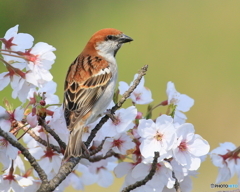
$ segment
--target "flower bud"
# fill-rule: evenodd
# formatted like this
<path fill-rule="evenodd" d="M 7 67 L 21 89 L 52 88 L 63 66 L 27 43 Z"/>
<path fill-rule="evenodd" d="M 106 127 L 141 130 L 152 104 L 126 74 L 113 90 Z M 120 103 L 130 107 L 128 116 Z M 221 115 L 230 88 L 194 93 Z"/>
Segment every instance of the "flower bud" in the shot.
<path fill-rule="evenodd" d="M 40 103 L 40 105 L 45 106 L 46 104 L 45 100 L 41 100 Z"/>

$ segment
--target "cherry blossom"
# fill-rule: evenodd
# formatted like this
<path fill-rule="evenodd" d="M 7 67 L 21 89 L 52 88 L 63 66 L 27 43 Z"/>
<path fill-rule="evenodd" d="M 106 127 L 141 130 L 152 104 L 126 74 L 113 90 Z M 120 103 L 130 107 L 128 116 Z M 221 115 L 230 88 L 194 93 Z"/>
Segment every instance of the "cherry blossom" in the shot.
<path fill-rule="evenodd" d="M 24 192 L 25 187 L 32 185 L 32 181 L 31 180 L 24 177 L 18 176 L 20 175 L 12 174 L 6 174 L 6 173 L 0 176 L 0 183 L 1 183 L 0 187 L 0 191 L 6 191 L 6 190 L 10 192 L 10 191 L 17 192 Z"/>
<path fill-rule="evenodd" d="M 87 175 L 88 180 L 91 180 L 90 183 L 94 183 L 96 182 L 99 186 L 104 187 L 109 187 L 113 182 L 113 176 L 111 172 L 116 166 L 116 162 L 115 164 L 116 158 L 112 157 L 110 158 L 101 160 L 97 162 L 93 163 L 90 164 L 89 169 L 89 174 L 85 174 L 86 177 Z M 86 183 L 86 178 L 84 180 Z"/>
<path fill-rule="evenodd" d="M 148 104 L 152 102 L 153 101 L 152 97 L 152 93 L 151 92 L 148 88 L 144 87 L 144 84 L 145 80 L 143 76 L 138 86 L 137 87 L 130 96 L 131 100 L 136 104 Z M 132 81 L 129 86 L 126 82 L 120 81 L 119 83 L 119 87 L 120 95 L 123 95 L 129 88 L 133 83 Z M 137 78 L 138 74 L 135 74 L 133 82 L 136 78 Z"/>
<path fill-rule="evenodd" d="M 5 35 L 4 38 L 0 39 L 3 43 L 1 48 L 4 50 L 21 51 L 26 51 L 24 50 L 29 49 L 32 47 L 34 38 L 29 34 L 25 33 L 18 33 L 18 26 L 20 25 L 16 25 L 8 30 Z M 22 69 L 27 66 L 23 59 L 16 57 L 14 57 L 14 55 L 18 55 L 15 53 L 11 53 L 13 56 L 3 55 L 4 60 L 8 62 L 11 61 L 19 62 L 19 64 L 18 65 L 14 65 L 14 67 L 16 67 L 20 69 Z"/>
<path fill-rule="evenodd" d="M 115 115 L 116 120 L 114 121 L 113 121 L 110 119 L 105 123 L 99 132 L 96 139 L 98 140 L 102 140 L 106 137 L 112 137 L 119 133 L 121 133 L 125 132 L 134 127 L 134 123 L 133 122 L 135 119 L 137 115 L 137 111 L 136 107 L 132 106 L 131 106 L 126 109 L 122 108 L 116 111 L 114 117 Z"/>
<path fill-rule="evenodd" d="M 18 149 L 14 147 L 4 138 L 0 136 L 0 151 L 4 153 L 6 157 L 7 157 L 12 160 L 16 159 L 18 153 Z M 12 133 L 8 132 L 8 134 L 12 139 L 17 140 L 15 136 Z"/>
<path fill-rule="evenodd" d="M 29 87 L 24 87 L 24 84 L 26 84 L 25 77 L 25 73 L 13 67 L 13 64 L 7 67 L 8 71 L 9 72 L 4 72 L 0 74 L 0 79 L 1 83 L 0 87 L 0 91 L 4 89 L 4 88 L 10 84 L 13 90 L 12 95 L 12 96 L 15 100 L 18 96 L 20 100 L 22 102 L 24 102 L 26 100 L 26 96 L 28 92 L 31 87 L 30 86 L 27 92 L 27 89 L 25 89 Z"/>
<path fill-rule="evenodd" d="M 171 166 L 168 162 L 164 161 L 162 162 L 158 162 L 156 172 L 151 180 L 146 183 L 146 184 L 135 189 L 134 192 L 137 191 L 162 191 L 165 186 L 168 188 L 173 188 L 174 184 L 175 184 L 175 180 L 172 176 L 172 171 Z M 131 173 L 131 177 L 135 180 L 137 181 L 141 180 L 145 178 L 149 172 L 151 168 L 151 164 L 139 163 L 133 169 Z M 129 182 L 128 185 L 130 184 Z"/>
<path fill-rule="evenodd" d="M 24 54 L 29 63 L 27 66 L 28 71 L 26 75 L 26 81 L 38 87 L 39 87 L 45 83 L 52 80 L 52 76 L 50 72 L 49 71 L 56 57 L 54 53 L 52 52 L 56 50 L 53 46 L 46 44 L 48 43 L 39 42 L 29 51 L 28 51 Z"/>
<path fill-rule="evenodd" d="M 9 164 L 6 170 L 5 168 L 4 170 L 7 174 L 8 173 L 11 171 L 12 166 L 12 162 L 13 162 L 13 166 L 14 170 L 19 169 L 20 173 L 23 174 L 25 173 L 25 167 L 23 162 L 22 159 L 19 154 L 20 154 L 20 151 L 18 151 L 18 155 L 17 155 L 15 160 L 11 161 L 10 162 L 8 157 Z"/>
<path fill-rule="evenodd" d="M 153 120 L 149 119 L 148 120 L 144 119 L 143 119 L 139 121 L 138 132 L 142 139 L 140 147 L 141 154 L 146 158 L 154 156 L 154 152 L 158 152 L 161 154 L 161 158 L 171 157 L 171 150 L 175 141 L 176 141 L 176 136 L 175 129 L 173 124 L 173 120 L 170 116 L 164 115 L 162 115 L 156 119 L 156 124 Z"/>
<path fill-rule="evenodd" d="M 39 143 L 28 134 L 25 134 L 23 137 L 23 141 L 26 143 L 28 148 L 32 148 L 37 147 L 42 145 Z M 41 126 L 37 126 L 31 129 L 36 135 L 45 140 L 47 139 L 47 137 L 42 127 Z"/>
<path fill-rule="evenodd" d="M 56 153 L 58 152 L 53 151 L 53 149 L 46 147 L 33 147 L 35 148 L 30 148 L 29 151 L 38 161 L 39 165 L 44 169 L 47 175 L 51 173 L 51 171 L 54 171 L 54 173 L 57 173 L 59 169 L 61 164 L 62 154 Z"/>
<path fill-rule="evenodd" d="M 28 100 L 34 99 L 35 95 L 39 95 L 44 98 L 45 104 L 46 105 L 57 104 L 59 103 L 59 99 L 57 95 L 55 95 L 56 90 L 57 86 L 56 82 L 50 81 L 46 83 L 41 87 L 39 88 L 35 87 L 30 89 L 27 96 Z M 54 110 L 56 107 L 57 106 L 53 107 L 47 108 L 51 110 L 52 109 Z"/>
<path fill-rule="evenodd" d="M 128 150 L 133 149 L 135 147 L 135 143 L 132 142 L 132 138 L 128 135 L 124 133 L 120 134 L 115 135 L 113 138 L 107 138 L 105 142 L 104 143 L 102 151 L 104 155 L 111 149 L 116 153 L 123 154 L 121 155 L 126 155 Z"/>
<path fill-rule="evenodd" d="M 118 178 L 122 177 L 127 174 L 131 172 L 132 170 L 136 165 L 135 163 L 125 162 L 121 162 L 115 167 L 114 172 L 117 178 L 118 176 Z"/>
<path fill-rule="evenodd" d="M 14 76 L 12 83 L 11 81 L 11 86 L 13 90 L 12 94 L 12 98 L 14 98 L 14 99 L 18 97 L 21 102 L 24 103 L 26 101 L 28 93 L 29 93 L 30 89 L 35 87 L 35 86 L 27 82 L 26 81 L 26 80 L 17 76 Z"/>
<path fill-rule="evenodd" d="M 171 104 L 176 105 L 174 116 L 174 121 L 179 123 L 181 124 L 185 122 L 187 118 L 185 114 L 181 113 L 184 112 L 186 112 L 190 110 L 190 109 L 193 105 L 194 104 L 194 100 L 188 96 L 184 94 L 180 94 L 180 93 L 176 91 L 174 84 L 171 81 L 167 83 L 167 90 L 166 90 L 168 98 L 168 102 L 169 106 Z"/>
<path fill-rule="evenodd" d="M 65 118 L 63 118 L 64 114 L 63 107 L 61 106 L 57 107 L 54 110 L 53 116 L 51 117 L 46 118 L 49 122 L 49 126 L 55 131 L 62 140 L 63 141 L 66 143 L 68 142 L 68 137 L 70 133 L 66 125 Z M 55 139 L 52 137 L 49 138 L 49 139 L 51 143 L 53 143 L 57 144 Z"/>
<path fill-rule="evenodd" d="M 21 121 L 23 118 L 24 114 L 24 110 L 20 107 L 18 107 L 12 111 L 8 111 L 2 107 L 0 105 L 0 127 L 5 131 L 9 131 L 11 129 L 12 123 L 13 122 L 16 120 L 17 121 Z"/>
<path fill-rule="evenodd" d="M 210 147 L 207 141 L 203 139 L 200 135 L 194 134 L 195 131 L 193 125 L 189 123 L 185 123 L 178 127 L 176 131 L 178 139 L 177 140 L 173 148 L 173 157 L 174 155 L 176 161 L 182 165 L 187 167 L 190 170 L 196 170 L 200 167 L 201 161 L 201 156 L 206 155 L 209 151 Z"/>
<path fill-rule="evenodd" d="M 91 179 L 93 175 L 93 174 L 89 172 L 89 170 L 88 166 L 91 166 L 91 163 L 89 161 L 85 160 L 81 160 L 79 164 L 78 164 L 73 172 L 66 178 L 69 183 L 70 184 L 77 190 L 83 190 L 85 185 L 90 185 L 96 182 L 97 178 L 96 178 L 93 180 Z"/>
<path fill-rule="evenodd" d="M 5 40 L 3 40 L 2 49 L 10 49 L 16 51 L 25 51 L 25 49 L 28 49 L 32 47 L 34 38 L 30 35 L 25 33 L 18 33 L 18 29 L 19 25 L 17 25 L 9 29 L 6 33 L 4 37 Z"/>
<path fill-rule="evenodd" d="M 69 134 L 69 132 L 66 125 L 65 119 L 61 117 L 63 117 L 63 109 L 61 105 L 60 107 L 56 107 L 54 111 L 53 116 L 47 116 L 46 118 L 46 122 L 47 120 L 48 124 L 58 135 L 65 143 L 67 143 Z M 41 138 L 46 141 L 48 140 L 51 144 L 56 145 L 58 145 L 57 141 L 50 135 L 47 136 L 44 130 L 41 126 L 37 126 L 31 129 L 35 134 Z M 33 147 L 41 146 L 42 145 L 35 140 L 28 134 L 25 134 L 23 137 L 24 142 L 26 143 L 28 147 L 32 148 Z"/>
<path fill-rule="evenodd" d="M 211 151 L 210 156 L 214 165 L 218 167 L 218 171 L 219 171 L 216 181 L 216 183 L 221 183 L 219 182 L 227 181 L 232 177 L 233 177 L 235 173 L 240 177 L 240 157 L 239 157 L 237 152 L 235 153 L 232 152 L 236 149 L 236 147 L 233 143 L 227 142 L 224 143 L 221 143 L 220 146 L 215 149 Z M 239 186 L 240 184 L 240 179 L 239 181 Z"/>

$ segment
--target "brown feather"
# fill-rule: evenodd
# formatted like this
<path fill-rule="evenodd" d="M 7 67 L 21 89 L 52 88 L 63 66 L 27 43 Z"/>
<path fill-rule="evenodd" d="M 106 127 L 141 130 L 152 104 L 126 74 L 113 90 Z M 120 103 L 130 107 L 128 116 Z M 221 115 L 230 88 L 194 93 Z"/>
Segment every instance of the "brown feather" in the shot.
<path fill-rule="evenodd" d="M 82 141 L 83 127 L 79 127 L 78 129 L 73 129 L 71 133 L 67 147 L 64 154 L 64 159 L 67 159 L 71 157 L 71 156 L 76 157 L 80 156 L 82 155 L 82 151 L 83 145 Z"/>
<path fill-rule="evenodd" d="M 94 105 L 104 92 L 106 88 L 112 77 L 111 73 L 104 72 L 102 68 L 100 70 L 95 68 L 88 64 L 85 66 L 86 62 L 93 62 L 100 66 L 107 68 L 109 67 L 107 62 L 99 57 L 93 57 L 89 56 L 82 59 L 79 58 L 83 57 L 82 53 L 72 64 L 70 67 L 69 72 L 66 78 L 64 98 L 64 102 L 65 118 L 69 129 L 72 130 L 76 122 L 82 119 L 94 106 Z"/>

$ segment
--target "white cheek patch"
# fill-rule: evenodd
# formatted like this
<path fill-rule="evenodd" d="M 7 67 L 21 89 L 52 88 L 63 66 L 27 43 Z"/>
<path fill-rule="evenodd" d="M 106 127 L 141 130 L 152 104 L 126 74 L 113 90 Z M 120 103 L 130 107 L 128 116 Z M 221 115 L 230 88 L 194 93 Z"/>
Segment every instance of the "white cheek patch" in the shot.
<path fill-rule="evenodd" d="M 96 44 L 95 49 L 97 50 L 98 54 L 105 58 L 108 61 L 112 63 L 116 63 L 114 56 L 115 50 L 119 49 L 119 48 L 116 43 L 117 42 L 109 41 L 103 41 L 105 42 L 98 43 Z"/>
<path fill-rule="evenodd" d="M 111 51 L 111 43 L 109 42 L 103 41 L 105 42 L 97 43 L 95 49 L 96 47 L 96 50 L 107 53 L 107 51 L 108 53 L 110 49 Z"/>

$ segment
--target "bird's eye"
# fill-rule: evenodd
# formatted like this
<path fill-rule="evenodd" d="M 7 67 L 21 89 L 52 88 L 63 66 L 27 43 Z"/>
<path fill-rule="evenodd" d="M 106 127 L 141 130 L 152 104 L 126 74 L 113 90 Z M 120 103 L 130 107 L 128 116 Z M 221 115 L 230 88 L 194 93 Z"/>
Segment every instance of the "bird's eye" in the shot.
<path fill-rule="evenodd" d="M 111 35 L 108 35 L 107 38 L 107 40 L 113 40 L 115 38 Z"/>

